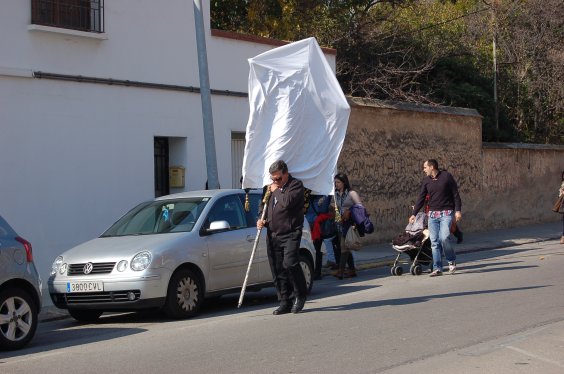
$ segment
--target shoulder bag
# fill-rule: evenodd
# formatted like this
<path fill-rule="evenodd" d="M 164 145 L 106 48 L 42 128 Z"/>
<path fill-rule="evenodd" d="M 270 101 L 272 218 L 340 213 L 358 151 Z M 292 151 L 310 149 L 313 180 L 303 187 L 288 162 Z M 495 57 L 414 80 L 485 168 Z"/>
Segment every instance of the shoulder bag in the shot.
<path fill-rule="evenodd" d="M 558 198 L 553 207 L 552 210 L 553 211 L 557 213 L 564 214 L 564 194 Z"/>
<path fill-rule="evenodd" d="M 360 249 L 362 245 L 358 231 L 355 226 L 351 226 L 348 230 L 345 239 L 345 247 L 351 250 L 355 250 L 356 251 Z"/>

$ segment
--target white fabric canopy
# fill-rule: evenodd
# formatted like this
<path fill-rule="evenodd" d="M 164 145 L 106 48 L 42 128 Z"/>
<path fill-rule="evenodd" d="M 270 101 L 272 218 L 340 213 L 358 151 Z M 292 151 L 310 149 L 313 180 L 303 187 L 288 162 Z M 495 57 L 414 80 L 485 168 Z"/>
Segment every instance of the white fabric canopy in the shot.
<path fill-rule="evenodd" d="M 334 74 L 315 38 L 309 38 L 270 50 L 250 59 L 249 92 L 250 114 L 246 131 L 246 141 L 243 164 L 243 188 L 260 188 L 271 183 L 268 167 L 276 160 L 281 159 L 287 163 L 290 173 L 303 182 L 305 187 L 322 194 L 331 194 L 333 190 L 333 180 L 348 123 L 350 108 Z"/>

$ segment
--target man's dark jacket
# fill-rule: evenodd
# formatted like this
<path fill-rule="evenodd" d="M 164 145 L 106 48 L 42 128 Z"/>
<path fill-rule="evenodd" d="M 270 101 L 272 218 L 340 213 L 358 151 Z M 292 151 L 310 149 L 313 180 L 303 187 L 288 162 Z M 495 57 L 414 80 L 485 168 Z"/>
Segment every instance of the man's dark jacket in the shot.
<path fill-rule="evenodd" d="M 266 216 L 268 231 L 275 235 L 282 235 L 302 228 L 304 219 L 304 190 L 303 183 L 290 175 L 287 183 L 281 188 L 276 189 L 271 195 L 269 201 Z"/>
<path fill-rule="evenodd" d="M 461 211 L 461 199 L 459 193 L 457 184 L 452 175 L 446 171 L 442 170 L 437 175 L 435 178 L 428 176 L 424 177 L 421 184 L 421 190 L 413 210 L 413 214 L 416 215 L 423 206 L 426 196 L 429 195 L 428 207 L 430 211 L 439 211 L 448 210 Z"/>

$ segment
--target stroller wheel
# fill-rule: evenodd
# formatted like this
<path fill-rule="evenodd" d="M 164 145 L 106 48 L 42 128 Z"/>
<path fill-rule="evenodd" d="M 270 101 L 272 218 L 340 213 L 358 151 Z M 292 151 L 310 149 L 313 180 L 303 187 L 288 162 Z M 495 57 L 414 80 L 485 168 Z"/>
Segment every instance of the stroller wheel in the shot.
<path fill-rule="evenodd" d="M 421 265 L 417 264 L 417 265 L 412 266 L 410 270 L 412 275 L 421 275 L 422 273 L 422 269 Z"/>
<path fill-rule="evenodd" d="M 392 275 L 399 276 L 401 276 L 403 273 L 403 268 L 400 266 L 396 266 L 398 267 L 392 267 L 391 271 Z"/>

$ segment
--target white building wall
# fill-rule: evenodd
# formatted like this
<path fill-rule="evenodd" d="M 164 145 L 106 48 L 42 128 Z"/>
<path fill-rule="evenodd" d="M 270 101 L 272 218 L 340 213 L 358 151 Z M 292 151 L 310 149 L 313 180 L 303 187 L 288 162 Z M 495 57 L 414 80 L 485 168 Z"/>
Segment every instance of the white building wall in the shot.
<path fill-rule="evenodd" d="M 105 1 L 105 35 L 95 35 L 59 29 L 54 31 L 31 25 L 31 0 L 3 0 L 0 4 L 0 177 L 0 212 L 22 236 L 33 244 L 35 261 L 45 284 L 53 259 L 61 252 L 98 235 L 134 205 L 154 197 L 154 155 L 153 140 L 155 136 L 170 137 L 174 150 L 170 156 L 170 165 L 183 165 L 186 169 L 186 190 L 203 189 L 207 178 L 200 97 L 197 93 L 32 78 L 32 71 L 198 87 L 199 81 L 192 1 L 168 0 L 162 4 L 151 0 Z M 209 70 L 211 89 L 247 92 L 248 59 L 274 46 L 210 36 L 208 2 L 204 1 Z M 222 187 L 231 187 L 231 132 L 245 132 L 248 115 L 248 100 L 243 97 L 212 95 L 212 103 L 219 181 Z M 334 67 L 334 55 L 328 55 L 330 63 Z"/>

